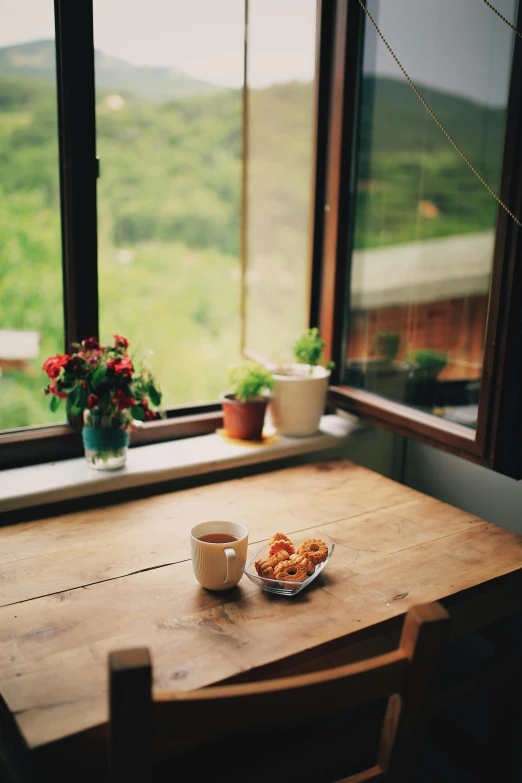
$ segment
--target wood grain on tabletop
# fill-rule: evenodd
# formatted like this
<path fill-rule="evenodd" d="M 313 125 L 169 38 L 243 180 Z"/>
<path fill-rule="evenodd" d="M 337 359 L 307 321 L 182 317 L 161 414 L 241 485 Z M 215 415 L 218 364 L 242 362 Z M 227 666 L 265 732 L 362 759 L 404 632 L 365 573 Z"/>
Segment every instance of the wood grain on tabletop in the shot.
<path fill-rule="evenodd" d="M 0 606 L 81 586 L 188 559 L 190 555 L 189 532 L 193 525 L 209 519 L 235 520 L 248 526 L 250 543 L 262 542 L 272 534 L 275 525 L 289 533 L 326 522 L 358 516 L 376 510 L 395 506 L 423 496 L 384 477 L 343 460 L 291 468 L 179 491 L 135 501 L 0 528 Z"/>
<path fill-rule="evenodd" d="M 316 650 L 343 636 L 404 613 L 412 605 L 437 600 L 522 568 L 522 538 L 346 461 L 298 467 L 56 519 L 20 525 L 17 531 L 30 550 L 23 560 L 16 527 L 0 531 L 1 573 L 11 575 L 0 583 L 0 590 L 18 579 L 20 602 L 0 609 L 0 690 L 31 748 L 104 722 L 107 715 L 107 654 L 112 650 L 146 645 L 152 652 L 156 689 L 189 689 L 217 682 L 311 649 Z M 234 591 L 211 594 L 196 583 L 190 563 L 187 536 L 194 520 L 223 517 L 240 519 L 250 528 L 251 554 L 277 529 L 290 535 L 297 541 L 317 535 L 335 541 L 335 552 L 323 574 L 301 595 L 287 599 L 262 592 L 245 577 Z M 32 591 L 50 593 L 49 585 L 76 584 L 83 578 L 91 584 L 26 601 L 22 579 L 36 583 Z"/>

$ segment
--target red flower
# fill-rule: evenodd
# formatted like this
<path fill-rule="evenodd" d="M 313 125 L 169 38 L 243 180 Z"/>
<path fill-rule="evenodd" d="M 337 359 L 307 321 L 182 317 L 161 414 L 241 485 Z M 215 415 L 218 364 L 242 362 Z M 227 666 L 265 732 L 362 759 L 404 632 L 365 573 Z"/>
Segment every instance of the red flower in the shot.
<path fill-rule="evenodd" d="M 148 398 L 144 396 L 141 401 L 141 405 L 144 410 L 144 421 L 148 421 L 152 420 L 156 418 L 156 413 L 149 409 L 149 403 Z"/>
<path fill-rule="evenodd" d="M 61 371 L 61 367 L 66 365 L 70 360 L 71 356 L 67 355 L 57 355 L 53 357 L 49 357 L 44 363 L 42 369 L 45 371 L 49 378 L 53 379 L 57 378 Z"/>
<path fill-rule="evenodd" d="M 56 384 L 52 381 L 49 385 L 49 392 L 54 395 L 64 400 L 67 396 L 65 392 L 63 391 L 59 391 Z"/>
<path fill-rule="evenodd" d="M 132 407 L 136 404 L 136 400 L 126 395 L 124 391 L 118 390 L 112 398 L 112 403 L 118 407 L 118 410 L 122 410 L 127 409 Z"/>
<path fill-rule="evenodd" d="M 55 411 L 57 407 L 57 398 L 71 400 L 73 410 L 80 411 L 96 409 L 122 427 L 132 426 L 133 417 L 130 409 L 134 408 L 140 420 L 148 421 L 160 417 L 150 397 L 143 394 L 151 382 L 151 374 L 147 363 L 142 371 L 135 366 L 128 352 L 129 343 L 126 337 L 115 333 L 113 345 L 101 345 L 96 337 L 85 338 L 81 344 L 73 343 L 75 350 L 70 354 L 58 355 L 47 358 L 42 367 L 48 377 L 43 390 L 46 395 L 52 395 L 49 400 L 51 411 Z M 140 391 L 135 399 L 133 385 L 135 381 Z"/>
<path fill-rule="evenodd" d="M 97 395 L 91 394 L 93 395 L 88 395 L 87 400 L 87 409 L 91 409 L 97 406 L 99 402 L 99 398 Z"/>
<path fill-rule="evenodd" d="M 113 371 L 118 375 L 130 377 L 132 375 L 133 369 L 132 363 L 130 358 L 126 354 L 123 357 L 115 359 L 109 359 L 107 362 L 107 368 Z"/>
<path fill-rule="evenodd" d="M 127 339 L 123 336 L 115 334 L 116 335 L 113 335 L 115 342 L 115 346 L 116 348 L 120 348 L 127 349 L 129 345 L 129 343 Z"/>
<path fill-rule="evenodd" d="M 82 361 L 80 356 L 74 356 L 70 357 L 65 368 L 67 372 L 73 373 L 77 373 L 81 369 L 82 365 Z"/>
<path fill-rule="evenodd" d="M 82 344 L 85 350 L 97 350 L 100 348 L 99 341 L 94 337 L 83 339 Z"/>
<path fill-rule="evenodd" d="M 94 349 L 86 359 L 87 363 L 92 366 L 95 366 L 99 361 L 103 355 L 103 350 L 99 349 Z"/>

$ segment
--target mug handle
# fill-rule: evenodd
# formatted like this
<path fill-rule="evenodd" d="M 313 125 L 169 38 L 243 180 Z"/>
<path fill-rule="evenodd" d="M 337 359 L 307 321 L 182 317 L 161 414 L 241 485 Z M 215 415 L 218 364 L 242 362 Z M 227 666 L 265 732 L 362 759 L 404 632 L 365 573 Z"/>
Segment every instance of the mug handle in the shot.
<path fill-rule="evenodd" d="M 223 583 L 227 583 L 234 580 L 236 576 L 236 553 L 234 549 L 230 548 L 226 548 L 224 551 L 227 561 L 227 569 L 226 576 Z"/>

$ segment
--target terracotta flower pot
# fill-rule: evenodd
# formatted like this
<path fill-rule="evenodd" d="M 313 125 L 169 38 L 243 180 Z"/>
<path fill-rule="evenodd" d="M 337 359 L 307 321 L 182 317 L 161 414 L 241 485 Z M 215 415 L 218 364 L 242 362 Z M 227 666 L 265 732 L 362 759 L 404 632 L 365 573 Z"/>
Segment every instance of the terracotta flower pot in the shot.
<path fill-rule="evenodd" d="M 246 402 L 236 399 L 233 394 L 222 394 L 220 398 L 222 406 L 224 419 L 224 427 L 229 437 L 242 440 L 261 440 L 266 410 L 269 399 L 267 398 Z"/>

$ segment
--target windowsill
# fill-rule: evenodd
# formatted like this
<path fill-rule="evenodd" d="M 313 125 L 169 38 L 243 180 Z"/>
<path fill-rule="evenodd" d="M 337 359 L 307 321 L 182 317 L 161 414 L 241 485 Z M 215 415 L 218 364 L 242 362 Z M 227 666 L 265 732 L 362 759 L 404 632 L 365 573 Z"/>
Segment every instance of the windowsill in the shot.
<path fill-rule="evenodd" d="M 284 458 L 320 452 L 340 446 L 354 433 L 368 430 L 368 426 L 361 423 L 354 417 L 334 414 L 323 416 L 319 433 L 310 437 L 292 438 L 276 435 L 263 444 L 244 444 L 230 441 L 216 433 L 129 449 L 126 467 L 113 472 L 96 471 L 89 468 L 83 457 L 2 471 L 0 491 L 0 513 L 97 495 L 115 491 L 160 483 L 229 469 L 279 460 Z"/>

